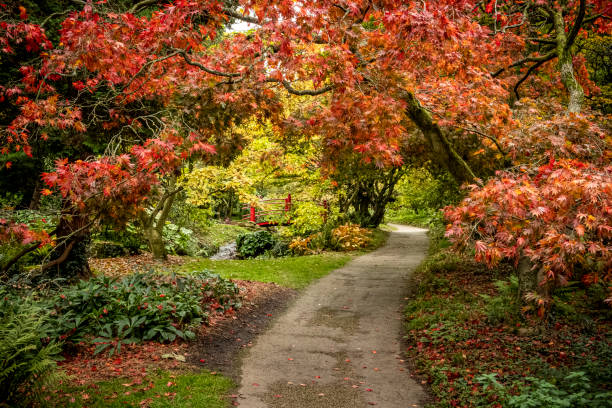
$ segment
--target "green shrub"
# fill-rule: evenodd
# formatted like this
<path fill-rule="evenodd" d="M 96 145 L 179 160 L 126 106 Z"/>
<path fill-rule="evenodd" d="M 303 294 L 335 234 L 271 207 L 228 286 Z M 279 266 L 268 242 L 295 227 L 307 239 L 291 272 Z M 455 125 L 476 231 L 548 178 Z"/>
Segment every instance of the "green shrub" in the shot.
<path fill-rule="evenodd" d="M 311 240 L 310 245 L 312 249 L 317 250 L 321 250 L 328 249 L 335 250 L 339 249 L 337 246 L 337 241 L 335 240 L 334 233 L 335 229 L 340 225 L 335 222 L 337 220 L 329 220 L 321 229 L 318 233 L 311 235 Z"/>
<path fill-rule="evenodd" d="M 289 247 L 288 243 L 281 239 L 277 239 L 274 245 L 267 253 L 270 257 L 279 258 L 279 257 L 283 257 L 291 255 L 291 251 Z"/>
<path fill-rule="evenodd" d="M 147 244 L 139 228 L 132 223 L 128 223 L 124 230 L 112 230 L 110 229 L 104 230 L 94 235 L 93 238 L 96 241 L 111 241 L 119 244 L 131 254 L 138 254 L 142 250 L 147 249 Z"/>
<path fill-rule="evenodd" d="M 238 251 L 241 257 L 246 258 L 253 258 L 263 254 L 267 251 L 272 249 L 276 244 L 278 240 L 273 234 L 267 231 L 262 230 L 257 232 L 243 234 L 237 237 L 236 242 Z"/>
<path fill-rule="evenodd" d="M 199 248 L 198 243 L 193 234 L 193 230 L 170 223 L 166 223 L 164 226 L 163 231 L 164 240 L 168 253 L 178 255 L 195 255 L 198 251 Z"/>
<path fill-rule="evenodd" d="M 582 372 L 571 372 L 555 385 L 545 380 L 532 377 L 525 378 L 527 385 L 518 382 L 511 385 L 521 390 L 519 395 L 510 395 L 506 387 L 497 381 L 496 374 L 480 375 L 474 379 L 483 385 L 491 393 L 500 397 L 505 402 L 504 407 L 513 408 L 601 408 L 612 407 L 612 392 L 593 392 L 590 379 Z"/>
<path fill-rule="evenodd" d="M 318 203 L 312 202 L 301 202 L 303 203 L 298 203 L 291 218 L 291 224 L 290 228 L 294 234 L 305 236 L 319 231 L 323 226 L 325 222 L 323 215 L 324 209 Z"/>
<path fill-rule="evenodd" d="M 236 285 L 229 281 L 204 271 L 191 274 L 187 276 L 173 276 L 154 274 L 135 274 L 120 279 L 101 276 L 76 284 L 59 293 L 47 301 L 47 306 L 52 312 L 54 322 L 49 328 L 49 337 L 76 343 L 96 336 L 94 342 L 98 344 L 96 353 L 108 349 L 112 353 L 120 350 L 122 344 L 145 340 L 172 341 L 176 338 L 192 339 L 196 336 L 191 329 L 208 316 L 207 307 L 218 309 L 226 309 L 240 306 L 237 296 L 238 292 Z"/>
<path fill-rule="evenodd" d="M 14 400 L 21 388 L 34 393 L 36 395 L 41 386 L 59 377 L 55 371 L 61 348 L 60 344 L 52 341 L 43 343 L 42 339 L 46 338 L 45 324 L 49 315 L 42 309 L 34 304 L 31 299 L 18 297 L 1 290 L 0 291 L 0 403 Z"/>

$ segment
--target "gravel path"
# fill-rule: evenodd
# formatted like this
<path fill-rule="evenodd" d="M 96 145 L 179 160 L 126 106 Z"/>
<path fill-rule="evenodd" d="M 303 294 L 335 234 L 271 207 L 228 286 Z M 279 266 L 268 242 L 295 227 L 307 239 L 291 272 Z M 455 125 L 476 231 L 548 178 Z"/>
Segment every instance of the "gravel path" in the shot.
<path fill-rule="evenodd" d="M 339 408 L 376 406 L 394 408 L 422 407 L 426 397 L 423 388 L 411 378 L 401 356 L 401 310 L 409 276 L 414 268 L 424 259 L 428 245 L 426 230 L 397 225 L 384 247 L 360 257 L 309 286 L 278 319 L 267 332 L 259 337 L 242 362 L 242 379 L 236 402 L 243 408 L 278 407 L 305 408 L 316 407 Z"/>

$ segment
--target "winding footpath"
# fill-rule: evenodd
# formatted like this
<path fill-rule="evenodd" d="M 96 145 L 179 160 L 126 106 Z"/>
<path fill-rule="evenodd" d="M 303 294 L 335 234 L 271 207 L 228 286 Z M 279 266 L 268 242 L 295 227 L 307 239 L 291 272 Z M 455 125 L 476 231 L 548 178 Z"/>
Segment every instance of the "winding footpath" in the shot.
<path fill-rule="evenodd" d="M 241 384 L 239 388 L 237 401 L 242 408 L 284 407 L 297 408 L 323 407 L 328 408 L 344 408 L 376 406 L 387 408 L 399 408 L 422 407 L 426 396 L 421 386 L 410 377 L 407 367 L 401 358 L 402 308 L 410 274 L 426 255 L 428 241 L 425 230 L 404 226 L 396 225 L 385 246 L 375 251 L 355 259 L 343 267 L 318 280 L 306 289 L 264 335 L 260 336 L 243 360 Z"/>

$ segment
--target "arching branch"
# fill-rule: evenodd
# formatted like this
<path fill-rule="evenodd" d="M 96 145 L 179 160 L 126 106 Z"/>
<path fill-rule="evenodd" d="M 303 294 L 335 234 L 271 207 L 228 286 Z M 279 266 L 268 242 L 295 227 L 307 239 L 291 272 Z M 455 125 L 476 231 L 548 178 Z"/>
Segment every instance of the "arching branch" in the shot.
<path fill-rule="evenodd" d="M 2 272 L 6 272 L 20 259 L 27 254 L 33 251 L 38 248 L 40 242 L 36 242 L 29 246 L 25 247 L 18 253 L 9 260 L 2 268 Z"/>
<path fill-rule="evenodd" d="M 421 131 L 430 145 L 435 159 L 442 167 L 446 167 L 451 175 L 461 182 L 466 181 L 481 183 L 472 170 L 469 165 L 456 151 L 445 133 L 436 121 L 432 117 L 428 110 L 423 107 L 413 93 L 407 90 L 399 88 L 398 96 L 406 103 L 406 114 Z"/>
<path fill-rule="evenodd" d="M 33 243 L 29 246 L 24 247 L 21 251 L 13 256 L 2 268 L 2 272 L 6 272 L 25 255 L 37 249 L 41 243 L 40 241 Z M 48 233 L 49 237 L 50 236 L 56 235 L 57 229 L 56 227 L 54 230 Z"/>
<path fill-rule="evenodd" d="M 537 62 L 528 68 L 527 72 L 518 80 L 514 87 L 514 92 L 517 99 L 518 101 L 520 98 L 520 94 L 519 96 L 518 90 L 522 83 L 538 68 L 548 61 L 549 60 L 545 60 Z"/>
<path fill-rule="evenodd" d="M 329 85 L 323 88 L 311 90 L 298 90 L 292 87 L 291 83 L 285 80 L 281 80 L 273 78 L 268 78 L 263 82 L 270 82 L 281 83 L 286 90 L 291 94 L 300 96 L 304 96 L 306 95 L 311 96 L 315 96 L 323 94 L 330 91 L 334 88 L 334 85 Z"/>
<path fill-rule="evenodd" d="M 565 46 L 566 50 L 570 48 L 574 42 L 577 35 L 582 26 L 585 15 L 586 7 L 586 0 L 580 0 L 580 2 L 578 14 L 570 32 L 569 32 Z"/>
<path fill-rule="evenodd" d="M 187 64 L 197 67 L 206 72 L 210 74 L 223 77 L 232 78 L 240 77 L 242 75 L 239 73 L 228 73 L 208 68 L 200 63 L 192 60 L 187 54 L 185 50 L 175 50 L 176 54 L 180 54 L 184 59 Z"/>
<path fill-rule="evenodd" d="M 503 67 L 490 74 L 494 78 L 498 76 L 508 68 L 511 68 L 522 65 L 529 62 L 534 62 L 536 63 L 541 61 L 545 62 L 556 57 L 557 55 L 556 51 L 552 51 L 544 55 L 537 57 L 530 56 L 517 61 L 511 64 L 507 67 Z"/>
<path fill-rule="evenodd" d="M 260 25 L 261 23 L 257 18 L 243 15 L 243 14 L 237 12 L 224 7 L 223 12 L 224 14 L 235 19 L 250 23 Z"/>
<path fill-rule="evenodd" d="M 143 8 L 157 3 L 160 1 L 158 0 L 143 0 L 133 5 L 128 11 L 130 13 L 135 13 L 139 11 Z"/>
<path fill-rule="evenodd" d="M 64 262 L 67 258 L 77 241 L 73 239 L 66 247 L 63 252 L 61 256 L 54 260 L 40 267 L 40 271 L 42 272 L 52 267 L 60 264 Z"/>

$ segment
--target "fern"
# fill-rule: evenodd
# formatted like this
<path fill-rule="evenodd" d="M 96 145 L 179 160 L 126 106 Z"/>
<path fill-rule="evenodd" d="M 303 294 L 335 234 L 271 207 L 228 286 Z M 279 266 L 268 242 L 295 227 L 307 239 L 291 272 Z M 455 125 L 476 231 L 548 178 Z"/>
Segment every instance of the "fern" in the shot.
<path fill-rule="evenodd" d="M 58 379 L 60 375 L 55 371 L 57 358 L 61 350 L 61 346 L 54 342 L 45 345 L 41 340 L 44 334 L 44 327 L 47 317 L 43 310 L 33 304 L 30 299 L 20 299 L 6 295 L 0 304 L 0 401 L 6 402 L 15 399 L 21 391 L 26 391 L 29 396 L 36 397 L 41 386 Z"/>

